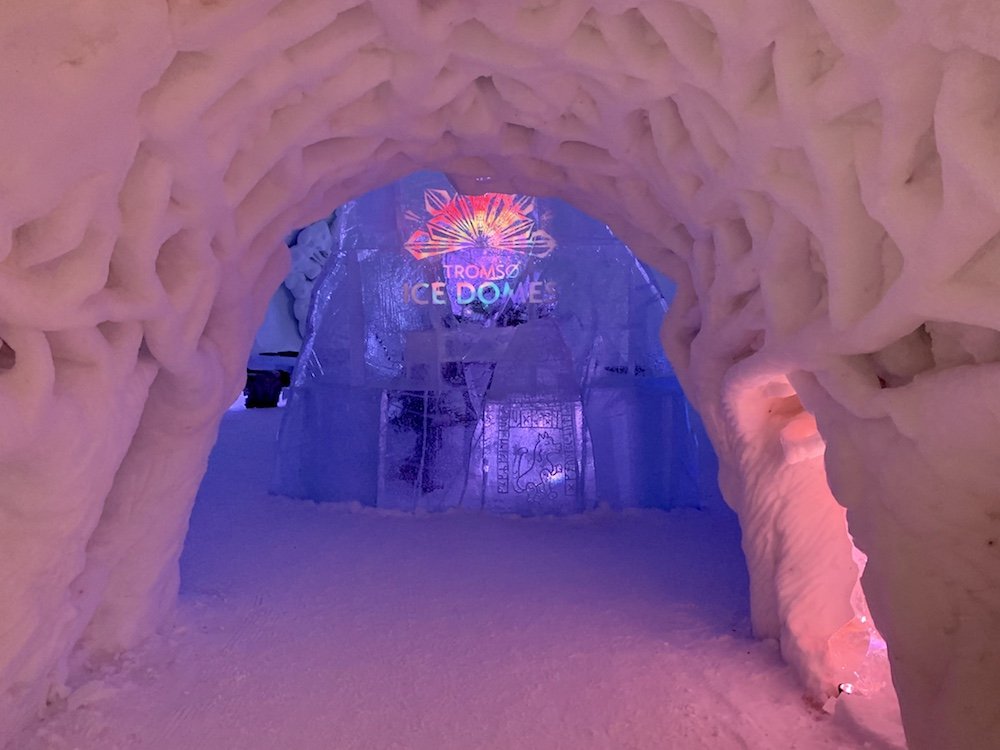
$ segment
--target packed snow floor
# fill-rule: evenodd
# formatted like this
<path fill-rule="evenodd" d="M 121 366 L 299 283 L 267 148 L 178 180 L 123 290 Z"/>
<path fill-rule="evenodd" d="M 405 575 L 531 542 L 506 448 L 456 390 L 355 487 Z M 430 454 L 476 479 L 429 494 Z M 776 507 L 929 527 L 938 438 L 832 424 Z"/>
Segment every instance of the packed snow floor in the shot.
<path fill-rule="evenodd" d="M 93 666 L 42 720 L 13 741 L 15 750 L 182 750 L 515 749 L 732 749 L 899 748 L 903 739 L 886 690 L 871 699 L 844 695 L 828 713 L 808 703 L 772 642 L 753 641 L 749 630 L 747 582 L 735 519 L 725 511 L 595 513 L 573 518 L 514 519 L 471 513 L 406 516 L 273 497 L 265 492 L 280 410 L 229 412 L 195 508 L 182 564 L 183 586 L 176 622 L 142 648 L 107 664 Z"/>

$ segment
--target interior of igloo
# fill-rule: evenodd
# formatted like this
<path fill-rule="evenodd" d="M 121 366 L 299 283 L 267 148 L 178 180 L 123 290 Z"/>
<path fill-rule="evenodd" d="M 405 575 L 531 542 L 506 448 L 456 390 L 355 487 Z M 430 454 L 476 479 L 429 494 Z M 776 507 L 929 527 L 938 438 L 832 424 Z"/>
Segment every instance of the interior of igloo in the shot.
<path fill-rule="evenodd" d="M 757 633 L 775 636 L 812 691 L 830 690 L 829 637 L 852 618 L 857 569 L 843 520 L 869 559 L 864 578 L 868 599 L 888 646 L 909 744 L 919 748 L 996 746 L 997 646 L 998 347 L 996 97 L 1000 40 L 989 4 L 973 2 L 537 3 L 260 2 L 244 5 L 173 3 L 158 8 L 108 1 L 50 9 L 16 2 L 1 22 L 11 64 L 0 70 L 3 216 L 0 237 L 0 371 L 4 628 L 0 637 L 0 737 L 12 732 L 66 676 L 71 655 L 127 649 L 155 630 L 173 607 L 183 532 L 220 416 L 240 388 L 254 330 L 285 269 L 283 233 L 368 190 L 426 166 L 444 169 L 469 194 L 484 175 L 496 191 L 560 196 L 610 225 L 640 258 L 678 283 L 662 340 L 685 391 L 700 412 L 719 458 L 722 493 L 740 516 Z"/>

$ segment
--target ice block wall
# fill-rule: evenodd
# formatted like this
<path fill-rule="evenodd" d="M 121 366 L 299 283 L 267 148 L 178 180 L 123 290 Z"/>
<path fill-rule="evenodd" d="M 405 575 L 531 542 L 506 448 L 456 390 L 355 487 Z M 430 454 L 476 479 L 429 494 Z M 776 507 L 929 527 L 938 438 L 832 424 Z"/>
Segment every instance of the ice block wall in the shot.
<path fill-rule="evenodd" d="M 700 507 L 716 500 L 715 458 L 697 416 L 684 397 L 658 338 L 667 302 L 648 272 L 608 228 L 557 199 L 489 193 L 479 197 L 460 195 L 443 174 L 419 172 L 341 206 L 325 252 L 331 259 L 318 279 L 305 340 L 280 434 L 274 492 L 321 501 L 352 501 L 399 510 L 465 508 L 534 514 L 579 512 L 602 504 L 614 507 Z"/>
<path fill-rule="evenodd" d="M 998 287 L 1000 23 L 991 0 L 792 0 L 509 3 L 399 0 L 254 0 L 238 3 L 9 0 L 0 19 L 5 64 L 0 69 L 0 608 L 0 737 L 41 704 L 75 660 L 130 646 L 154 629 L 173 601 L 186 518 L 222 409 L 234 399 L 264 306 L 288 268 L 284 233 L 373 188 L 427 166 L 444 170 L 467 192 L 491 178 L 495 191 L 559 196 L 608 224 L 639 257 L 679 285 L 663 335 L 667 351 L 719 454 L 722 489 L 742 520 L 758 633 L 775 636 L 814 692 L 832 691 L 844 663 L 834 637 L 856 615 L 848 597 L 858 576 L 844 517 L 869 560 L 865 581 L 872 611 L 886 634 L 910 744 L 916 748 L 980 748 L 1000 745 L 1000 721 L 990 701 L 1000 690 L 998 575 Z"/>

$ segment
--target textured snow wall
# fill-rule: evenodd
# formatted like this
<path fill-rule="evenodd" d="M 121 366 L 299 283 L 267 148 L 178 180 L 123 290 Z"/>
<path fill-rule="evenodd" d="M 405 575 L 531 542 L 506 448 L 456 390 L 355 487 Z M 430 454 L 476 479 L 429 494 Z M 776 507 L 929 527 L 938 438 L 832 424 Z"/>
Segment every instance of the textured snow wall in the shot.
<path fill-rule="evenodd" d="M 247 0 L 243 2 L 7 0 L 0 22 L 0 416 L 0 737 L 44 701 L 74 658 L 130 646 L 156 626 L 173 603 L 186 517 L 223 409 L 238 392 L 253 335 L 288 264 L 282 233 L 377 185 L 430 165 L 476 190 L 491 176 L 490 190 L 556 195 L 606 222 L 643 260 L 676 280 L 679 289 L 663 334 L 668 353 L 717 446 L 724 492 L 743 522 L 758 633 L 777 636 L 813 692 L 830 690 L 844 661 L 831 645 L 856 614 L 849 601 L 857 571 L 839 507 L 827 490 L 822 443 L 802 403 L 817 416 L 832 487 L 869 562 L 865 577 L 872 610 L 888 640 L 908 735 L 913 748 L 998 747 L 1000 592 L 1000 403 L 998 369 L 1000 314 L 1000 21 L 993 0 L 674 0 L 504 3 L 470 0 Z"/>

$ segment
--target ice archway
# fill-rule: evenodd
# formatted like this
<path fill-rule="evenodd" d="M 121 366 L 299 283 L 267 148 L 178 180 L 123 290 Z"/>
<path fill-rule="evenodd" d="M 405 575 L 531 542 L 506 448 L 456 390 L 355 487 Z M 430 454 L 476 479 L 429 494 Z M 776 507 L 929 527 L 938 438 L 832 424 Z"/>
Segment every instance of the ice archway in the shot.
<path fill-rule="evenodd" d="M 825 438 L 829 483 L 848 512 L 857 544 L 871 556 L 865 580 L 872 607 L 889 642 L 909 740 L 915 748 L 981 748 L 1000 742 L 994 703 L 1000 687 L 1000 422 L 1000 155 L 999 151 L 1000 23 L 989 0 L 756 0 L 533 2 L 250 0 L 240 3 L 14 0 L 0 19 L 5 64 L 0 75 L 0 543 L 0 738 L 58 682 L 71 656 L 130 645 L 154 628 L 172 604 L 187 514 L 222 410 L 238 389 L 253 330 L 285 268 L 284 231 L 367 189 L 421 167 L 438 167 L 476 186 L 557 195 L 607 221 L 638 255 L 676 279 L 680 291 L 664 330 L 665 344 L 721 455 L 723 490 L 742 518 L 758 633 L 776 636 L 813 691 L 828 689 L 837 672 L 829 640 L 849 618 L 856 573 L 840 507 L 827 490 L 820 439 L 799 398 L 815 413 Z"/>

